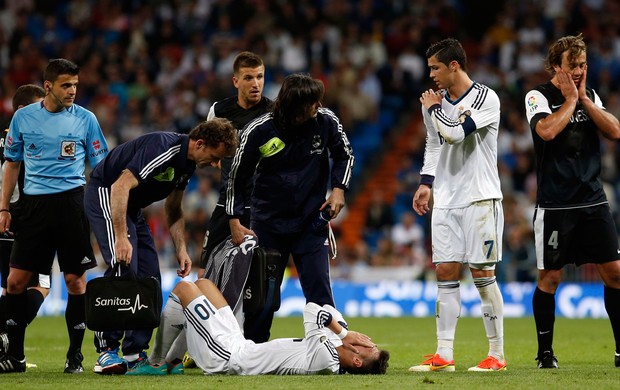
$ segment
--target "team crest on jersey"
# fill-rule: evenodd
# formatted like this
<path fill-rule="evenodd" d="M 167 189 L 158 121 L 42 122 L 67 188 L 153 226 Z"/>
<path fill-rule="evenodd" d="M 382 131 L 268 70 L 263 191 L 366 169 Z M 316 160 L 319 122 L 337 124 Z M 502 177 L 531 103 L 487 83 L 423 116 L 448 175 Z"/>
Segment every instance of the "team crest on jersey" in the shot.
<path fill-rule="evenodd" d="M 160 173 L 160 174 L 154 176 L 154 179 L 158 181 L 165 181 L 169 182 L 173 181 L 175 175 L 175 171 L 172 167 L 168 167 L 165 171 Z"/>
<path fill-rule="evenodd" d="M 321 139 L 320 135 L 314 135 L 312 143 L 312 147 L 314 148 L 318 148 L 321 144 Z"/>
<path fill-rule="evenodd" d="M 460 114 L 458 118 L 458 119 L 460 123 L 464 123 L 466 118 L 467 117 L 471 117 L 471 112 L 470 110 L 466 110 L 466 111 Z"/>
<path fill-rule="evenodd" d="M 321 148 L 322 142 L 320 135 L 314 135 L 312 142 L 312 147 L 311 154 L 322 154 L 323 150 L 323 148 Z"/>
<path fill-rule="evenodd" d="M 61 142 L 61 157 L 66 158 L 74 158 L 76 153 L 76 141 L 66 141 L 66 140 Z"/>

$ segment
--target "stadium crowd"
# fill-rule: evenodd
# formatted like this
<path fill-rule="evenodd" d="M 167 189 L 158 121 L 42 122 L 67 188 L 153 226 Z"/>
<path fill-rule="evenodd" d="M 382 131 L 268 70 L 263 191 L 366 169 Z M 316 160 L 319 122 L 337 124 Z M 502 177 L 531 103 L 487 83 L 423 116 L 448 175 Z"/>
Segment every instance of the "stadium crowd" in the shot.
<path fill-rule="evenodd" d="M 390 153 L 388 144 L 364 146 L 363 139 L 389 140 L 410 122 L 419 128 L 399 171 L 379 173 L 398 177 L 399 191 L 393 200 L 376 193 L 362 229 L 364 239 L 351 247 L 341 245 L 333 265 L 333 277 L 352 278 L 356 270 L 372 267 L 408 266 L 413 279 L 431 277 L 429 219 L 414 215 L 410 202 L 418 184 L 423 155 L 425 131 L 420 121 L 419 95 L 430 86 L 424 53 L 429 44 L 449 35 L 459 39 L 467 50 L 470 77 L 493 88 L 501 98 L 502 112 L 498 161 L 504 196 L 505 225 L 504 260 L 498 267 L 498 281 L 534 281 L 536 276 L 532 221 L 536 189 L 532 137 L 523 113 L 523 94 L 548 77 L 542 66 L 547 45 L 559 36 L 582 32 L 589 46 L 588 82 L 607 104 L 607 110 L 620 117 L 620 3 L 609 0 L 494 1 L 481 13 L 471 0 L 418 1 L 334 0 L 269 1 L 265 0 L 185 0 L 153 1 L 72 0 L 59 3 L 30 0 L 4 0 L 0 16 L 0 119 L 12 116 L 11 98 L 19 85 L 41 82 L 41 73 L 50 58 L 67 57 L 82 67 L 77 103 L 95 112 L 111 148 L 148 132 L 169 130 L 185 133 L 206 117 L 212 103 L 234 93 L 230 82 L 233 60 L 238 51 L 251 50 L 265 59 L 265 95 L 273 100 L 285 75 L 295 72 L 307 72 L 323 81 L 327 89 L 324 104 L 338 114 L 353 145 L 357 163 L 352 190 L 346 201 L 351 203 L 364 180 L 371 180 L 382 153 Z M 218 197 L 219 171 L 206 168 L 191 182 L 185 200 L 188 251 L 198 262 L 205 228 Z M 615 142 L 603 141 L 604 148 L 602 176 L 618 222 L 617 206 L 620 194 L 620 151 Z M 174 250 L 166 226 L 161 203 L 147 209 L 148 220 L 164 266 L 175 267 Z M 587 264 L 566 277 L 584 280 L 597 277 Z M 344 215 L 332 223 L 337 233 Z"/>

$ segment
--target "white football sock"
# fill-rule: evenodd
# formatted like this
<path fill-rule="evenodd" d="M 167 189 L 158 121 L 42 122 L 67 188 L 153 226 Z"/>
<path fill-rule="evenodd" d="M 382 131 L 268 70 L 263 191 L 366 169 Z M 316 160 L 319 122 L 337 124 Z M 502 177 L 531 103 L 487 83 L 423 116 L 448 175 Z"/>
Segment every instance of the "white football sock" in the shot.
<path fill-rule="evenodd" d="M 453 348 L 455 332 L 457 323 L 460 316 L 461 307 L 460 290 L 460 281 L 437 281 L 438 291 L 436 305 L 436 325 L 438 345 L 436 353 L 444 359 L 449 361 L 454 359 Z"/>
<path fill-rule="evenodd" d="M 171 292 L 162 312 L 160 324 L 156 336 L 151 354 L 149 360 L 151 364 L 163 362 L 171 348 L 174 342 L 184 328 L 185 320 L 183 313 L 183 308 L 178 297 Z M 185 351 L 183 351 L 182 358 Z"/>
<path fill-rule="evenodd" d="M 503 311 L 503 299 L 497 283 L 495 275 L 494 277 L 474 278 L 474 282 L 479 292 L 481 299 L 481 309 L 483 321 L 489 343 L 489 355 L 494 357 L 503 362 L 504 356 Z"/>

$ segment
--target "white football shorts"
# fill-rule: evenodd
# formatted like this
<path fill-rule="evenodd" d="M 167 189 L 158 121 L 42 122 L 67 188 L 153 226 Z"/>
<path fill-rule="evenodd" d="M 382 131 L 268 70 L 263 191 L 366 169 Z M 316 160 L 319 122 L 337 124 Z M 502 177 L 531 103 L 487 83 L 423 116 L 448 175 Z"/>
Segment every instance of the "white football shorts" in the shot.
<path fill-rule="evenodd" d="M 229 306 L 217 309 L 209 302 L 205 296 L 198 296 L 184 310 L 187 327 L 186 334 L 189 354 L 194 360 L 197 366 L 207 373 L 228 373 L 230 368 L 229 361 L 232 355 L 238 352 L 248 341 L 244 339 L 242 332 L 234 315 Z"/>
<path fill-rule="evenodd" d="M 448 209 L 433 209 L 431 224 L 432 236 L 432 253 L 433 263 L 455 262 L 468 263 L 475 268 L 484 269 L 493 269 L 495 263 L 501 261 L 502 253 L 502 243 L 504 220 L 502 204 L 500 200 L 487 200 L 474 203 L 464 208 Z"/>

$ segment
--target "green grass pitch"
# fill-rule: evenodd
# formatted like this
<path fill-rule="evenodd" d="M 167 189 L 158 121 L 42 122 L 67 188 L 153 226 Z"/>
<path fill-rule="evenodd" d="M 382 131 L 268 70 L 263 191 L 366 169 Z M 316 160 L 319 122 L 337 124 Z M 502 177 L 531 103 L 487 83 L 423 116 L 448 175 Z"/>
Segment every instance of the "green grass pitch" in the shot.
<path fill-rule="evenodd" d="M 87 331 L 83 346 L 85 373 L 76 375 L 62 374 L 67 341 L 64 317 L 43 317 L 36 319 L 27 330 L 26 353 L 28 361 L 39 365 L 23 374 L 0 374 L 0 384 L 3 389 L 163 389 L 293 389 L 297 388 L 374 389 L 424 388 L 501 389 L 555 388 L 560 389 L 610 389 L 620 387 L 620 368 L 615 368 L 613 363 L 614 345 L 610 324 L 607 320 L 593 319 L 556 319 L 555 350 L 560 366 L 559 370 L 537 370 L 535 361 L 536 343 L 533 318 L 505 319 L 505 348 L 509 370 L 495 373 L 469 373 L 467 368 L 476 364 L 486 356 L 488 346 L 481 318 L 461 318 L 458 325 L 455 346 L 456 373 L 409 373 L 408 367 L 420 363 L 424 355 L 435 352 L 435 318 L 349 318 L 350 328 L 369 334 L 381 347 L 391 352 L 390 366 L 386 376 L 343 376 L 287 377 L 277 376 L 243 377 L 221 375 L 205 376 L 197 369 L 189 369 L 184 376 L 145 377 L 99 376 L 91 372 L 96 359 L 92 331 Z M 299 337 L 304 334 L 300 317 L 275 318 L 272 337 Z"/>

